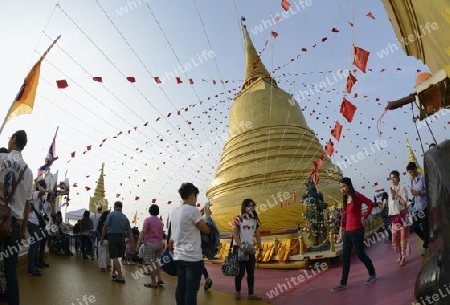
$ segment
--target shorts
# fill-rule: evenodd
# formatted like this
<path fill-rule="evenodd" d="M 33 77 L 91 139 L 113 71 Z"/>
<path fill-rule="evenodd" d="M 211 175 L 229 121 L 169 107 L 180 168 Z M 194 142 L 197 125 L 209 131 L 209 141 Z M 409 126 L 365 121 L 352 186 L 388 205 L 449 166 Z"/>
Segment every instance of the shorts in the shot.
<path fill-rule="evenodd" d="M 125 244 L 125 238 L 123 235 L 119 234 L 109 234 L 108 237 L 108 242 L 110 257 L 112 259 L 122 257 L 124 253 L 124 249 L 123 245 Z"/>
<path fill-rule="evenodd" d="M 163 248 L 163 244 L 152 243 L 146 242 L 145 244 L 144 242 L 143 261 L 144 265 L 149 265 L 153 263 L 155 263 L 160 259 L 162 252 Z"/>

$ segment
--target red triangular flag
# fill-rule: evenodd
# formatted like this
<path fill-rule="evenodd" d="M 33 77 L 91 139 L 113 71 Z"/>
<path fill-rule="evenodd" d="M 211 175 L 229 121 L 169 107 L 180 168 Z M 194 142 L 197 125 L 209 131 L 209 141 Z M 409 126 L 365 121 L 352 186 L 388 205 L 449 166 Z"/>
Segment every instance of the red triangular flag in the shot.
<path fill-rule="evenodd" d="M 331 31 L 335 33 L 338 33 L 340 31 L 334 27 L 334 29 L 333 27 Z"/>
<path fill-rule="evenodd" d="M 366 73 L 366 68 L 370 52 L 368 52 L 361 48 L 354 46 L 354 60 L 353 64 L 357 67 L 363 72 Z"/>
<path fill-rule="evenodd" d="M 92 146 L 90 144 L 88 147 L 87 145 L 87 150 L 90 151 Z"/>
<path fill-rule="evenodd" d="M 182 81 L 180 77 L 176 77 L 176 80 L 177 84 L 181 84 L 182 82 Z"/>
<path fill-rule="evenodd" d="M 98 82 L 102 82 L 102 77 L 93 77 L 93 80 Z"/>
<path fill-rule="evenodd" d="M 332 141 L 331 142 L 331 138 L 327 143 L 325 147 L 324 148 L 327 153 L 330 157 L 333 155 L 334 151 L 334 145 Z"/>
<path fill-rule="evenodd" d="M 167 204 L 171 204 L 172 202 L 173 201 L 168 201 Z"/>
<path fill-rule="evenodd" d="M 117 193 L 116 196 L 116 198 L 119 198 L 121 194 Z"/>
<path fill-rule="evenodd" d="M 136 81 L 135 78 L 136 77 L 126 77 L 126 78 L 129 82 L 134 83 Z"/>
<path fill-rule="evenodd" d="M 64 89 L 64 88 L 68 87 L 68 84 L 66 80 L 57 80 L 56 83 L 58 88 L 60 89 Z"/>
<path fill-rule="evenodd" d="M 135 201 L 139 200 L 141 198 L 139 196 L 135 196 Z"/>
<path fill-rule="evenodd" d="M 342 129 L 342 125 L 337 121 L 336 121 L 334 129 L 331 130 L 331 133 L 334 138 L 339 142 L 340 140 L 341 133 Z"/>
<path fill-rule="evenodd" d="M 357 108 L 350 102 L 344 97 L 340 108 L 340 112 L 349 123 L 352 122 L 353 118 L 354 115 Z"/>
<path fill-rule="evenodd" d="M 312 170 L 310 174 L 311 179 L 313 183 L 317 185 L 318 184 L 320 180 L 317 174 L 316 170 Z"/>
<path fill-rule="evenodd" d="M 313 165 L 315 170 L 317 170 L 322 166 L 324 158 L 324 154 L 322 152 L 322 154 L 318 161 L 313 161 Z"/>
<path fill-rule="evenodd" d="M 291 5 L 287 0 L 282 0 L 281 3 L 281 5 L 285 11 L 288 11 L 290 9 Z"/>
<path fill-rule="evenodd" d="M 71 157 L 74 158 L 75 156 L 76 151 L 75 153 L 75 151 L 71 153 Z"/>
<path fill-rule="evenodd" d="M 194 81 L 191 79 L 189 79 L 189 83 L 192 84 L 194 84 Z"/>
<path fill-rule="evenodd" d="M 156 203 L 156 199 L 152 199 L 152 203 Z"/>
<path fill-rule="evenodd" d="M 162 83 L 159 77 L 154 77 L 154 79 L 157 84 L 161 84 Z"/>
<path fill-rule="evenodd" d="M 375 18 L 372 13 L 373 12 L 370 12 L 366 14 L 366 16 L 371 18 L 375 20 Z"/>
<path fill-rule="evenodd" d="M 85 186 L 86 191 L 89 191 L 91 188 L 87 186 Z"/>
<path fill-rule="evenodd" d="M 346 90 L 346 92 L 349 93 L 351 93 L 351 90 L 353 86 L 356 82 L 357 81 L 356 77 L 351 74 L 350 72 L 347 79 Z"/>
<path fill-rule="evenodd" d="M 275 38 L 277 38 L 278 34 L 277 32 L 273 31 L 271 31 L 271 35 Z"/>

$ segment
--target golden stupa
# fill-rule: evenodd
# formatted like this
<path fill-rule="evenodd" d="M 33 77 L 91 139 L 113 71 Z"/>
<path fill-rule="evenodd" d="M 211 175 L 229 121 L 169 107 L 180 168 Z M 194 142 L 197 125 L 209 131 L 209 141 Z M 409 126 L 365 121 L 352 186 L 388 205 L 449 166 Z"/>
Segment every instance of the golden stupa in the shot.
<path fill-rule="evenodd" d="M 298 224 L 304 224 L 305 220 L 303 214 L 306 208 L 300 199 L 305 192 L 314 161 L 318 161 L 324 151 L 323 147 L 307 124 L 298 103 L 291 95 L 280 88 L 260 60 L 244 24 L 243 29 L 245 42 L 246 62 L 245 80 L 241 92 L 236 95 L 229 116 L 229 134 L 217 170 L 215 178 L 208 186 L 206 194 L 212 206 L 213 216 L 221 232 L 231 232 L 231 220 L 239 214 L 242 201 L 248 197 L 255 201 L 261 222 L 261 230 L 268 234 L 273 234 L 297 228 Z M 324 196 L 324 200 L 329 204 L 343 201 L 339 189 L 338 180 L 343 176 L 340 168 L 332 164 L 325 152 L 324 161 L 318 172 L 320 179 L 317 188 Z"/>
<path fill-rule="evenodd" d="M 94 196 L 90 197 L 89 210 L 94 213 L 98 211 L 97 210 L 98 206 L 102 206 L 102 210 L 105 211 L 108 209 L 108 201 L 105 197 L 104 184 L 104 163 L 102 163 L 102 166 L 100 175 L 97 182 L 97 185 L 94 192 Z"/>

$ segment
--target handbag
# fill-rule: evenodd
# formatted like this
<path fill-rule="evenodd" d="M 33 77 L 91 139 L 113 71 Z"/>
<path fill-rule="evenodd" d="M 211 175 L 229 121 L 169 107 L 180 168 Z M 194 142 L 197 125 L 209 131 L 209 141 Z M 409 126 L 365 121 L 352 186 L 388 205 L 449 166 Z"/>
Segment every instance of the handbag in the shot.
<path fill-rule="evenodd" d="M 232 237 L 228 254 L 223 263 L 221 268 L 222 272 L 225 276 L 238 276 L 240 272 L 240 264 L 238 256 L 233 250 L 232 252 L 233 246 L 233 237 Z"/>
<path fill-rule="evenodd" d="M 162 269 L 169 275 L 172 276 L 177 276 L 177 271 L 175 263 L 173 259 L 173 254 L 170 249 L 169 242 L 170 242 L 171 230 L 171 225 L 170 223 L 167 239 L 167 244 L 166 248 L 162 253 L 160 260 L 161 264 L 160 264 Z"/>
<path fill-rule="evenodd" d="M 12 211 L 10 207 L 9 208 L 9 204 L 16 190 L 17 186 L 19 182 L 22 178 L 24 174 L 24 173 L 27 169 L 28 165 L 26 165 L 20 174 L 9 195 L 5 202 L 1 203 L 0 204 L 0 238 L 4 238 L 12 236 Z"/>

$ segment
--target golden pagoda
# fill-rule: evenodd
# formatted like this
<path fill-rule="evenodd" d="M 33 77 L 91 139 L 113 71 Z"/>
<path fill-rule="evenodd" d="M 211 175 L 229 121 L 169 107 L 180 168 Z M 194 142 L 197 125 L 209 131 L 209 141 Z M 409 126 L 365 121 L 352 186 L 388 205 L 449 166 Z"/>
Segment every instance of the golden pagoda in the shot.
<path fill-rule="evenodd" d="M 98 206 L 102 206 L 103 211 L 109 210 L 108 209 L 108 201 L 105 197 L 104 184 L 104 163 L 102 163 L 102 166 L 100 175 L 97 182 L 97 185 L 94 192 L 94 196 L 90 197 L 89 210 L 94 213 L 98 211 L 97 210 Z"/>
<path fill-rule="evenodd" d="M 245 42 L 246 62 L 245 80 L 241 92 L 236 95 L 229 116 L 229 132 L 216 173 L 215 179 L 209 184 L 206 194 L 212 206 L 214 218 L 221 232 L 231 232 L 231 220 L 239 214 L 242 201 L 248 197 L 255 201 L 261 224 L 261 230 L 268 234 L 273 234 L 293 229 L 304 223 L 305 205 L 299 201 L 306 190 L 306 185 L 313 167 L 313 161 L 318 161 L 324 151 L 323 147 L 307 124 L 299 105 L 291 95 L 280 88 L 262 63 L 244 25 L 243 30 Z M 323 163 L 318 172 L 320 179 L 317 188 L 324 196 L 324 200 L 329 204 L 342 201 L 342 196 L 339 191 L 338 180 L 343 176 L 340 168 L 332 164 L 325 152 Z"/>

